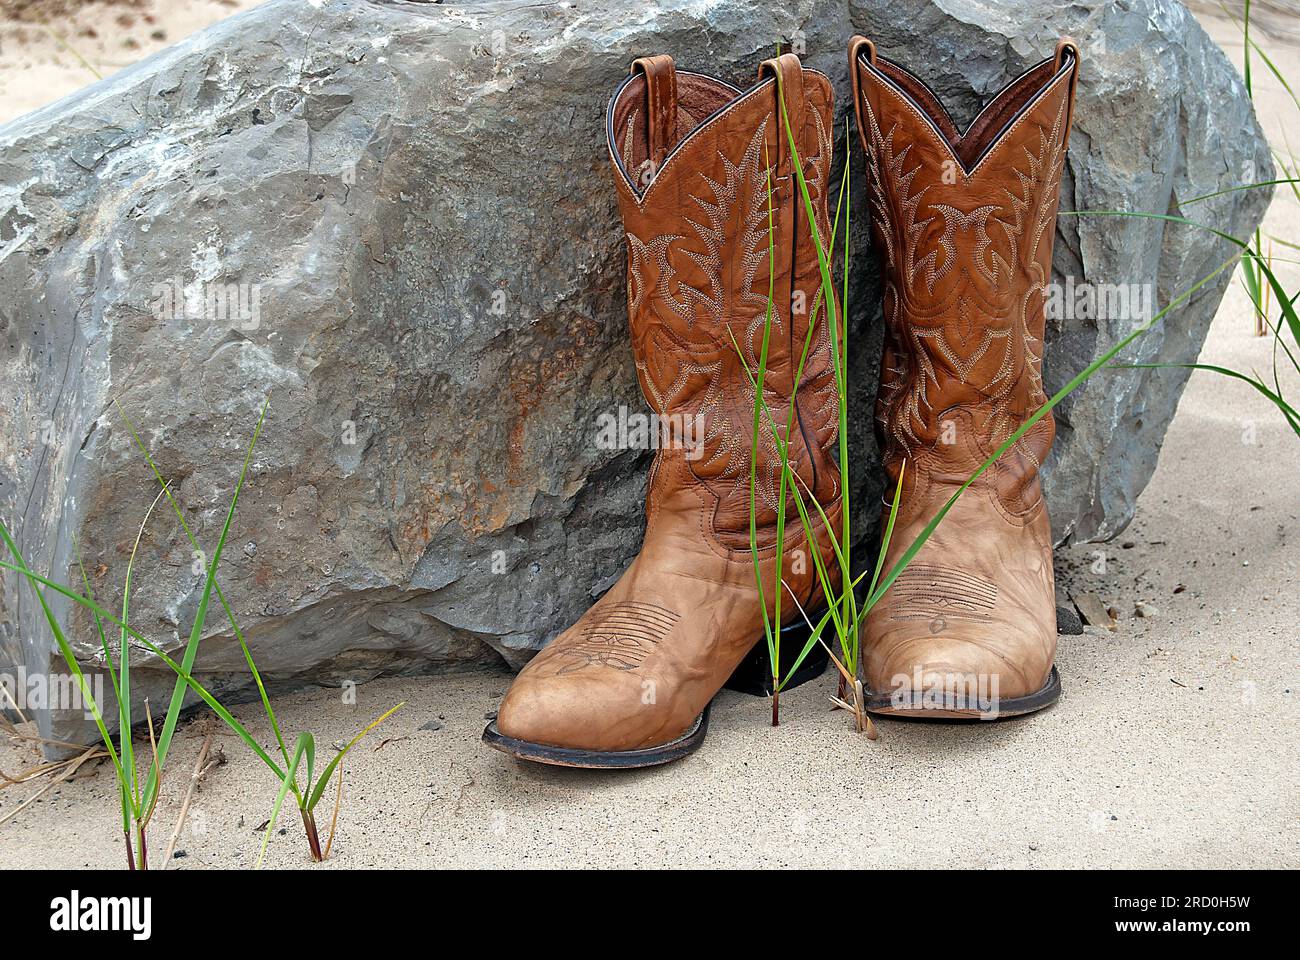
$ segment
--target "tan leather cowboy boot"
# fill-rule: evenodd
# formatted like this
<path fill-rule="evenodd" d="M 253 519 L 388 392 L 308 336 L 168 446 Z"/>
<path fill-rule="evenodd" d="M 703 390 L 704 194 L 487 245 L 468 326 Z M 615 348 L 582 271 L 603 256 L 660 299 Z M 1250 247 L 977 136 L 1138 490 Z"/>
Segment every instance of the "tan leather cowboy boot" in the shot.
<path fill-rule="evenodd" d="M 839 412 L 816 255 L 797 187 L 778 99 L 778 76 L 823 240 L 829 240 L 826 199 L 832 152 L 832 86 L 824 75 L 803 69 L 790 54 L 763 63 L 757 85 L 745 91 L 704 75 L 677 70 L 667 55 L 638 60 L 608 106 L 607 139 L 628 249 L 628 309 L 636 366 L 646 402 L 678 438 L 694 437 L 658 450 L 648 484 L 644 547 L 618 582 L 576 624 L 553 641 L 520 672 L 483 737 L 489 745 L 522 758 L 564 765 L 599 767 L 649 766 L 682 757 L 698 748 L 707 728 L 707 706 L 764 632 L 750 543 L 750 481 L 755 392 L 736 351 L 740 346 L 752 370 L 758 370 L 770 290 L 773 312 L 764 394 L 782 424 L 811 318 L 816 315 L 813 345 L 803 371 L 789 444 L 798 474 L 836 523 L 841 489 L 834 458 Z M 757 454 L 757 531 L 769 615 L 775 601 L 775 530 L 780 464 L 771 435 L 765 429 Z M 804 606 L 814 601 L 815 569 L 790 500 L 781 579 Z M 789 591 L 781 602 L 784 622 L 799 615 Z M 775 263 L 769 259 L 769 182 L 775 247 Z M 819 527 L 819 548 L 829 563 L 829 542 Z"/>
<path fill-rule="evenodd" d="M 849 49 L 859 131 L 867 156 L 874 237 L 882 258 L 886 339 L 875 413 L 891 493 L 903 471 L 900 507 L 885 569 L 889 570 L 962 483 L 1046 401 L 1041 378 L 1046 287 L 1050 280 L 1057 203 L 1072 115 L 1079 54 L 1074 42 L 1062 39 L 1054 55 L 1009 84 L 961 134 L 932 91 L 901 67 L 877 55 L 872 42 L 856 36 Z M 869 711 L 934 717 L 1007 716 L 1038 710 L 1058 699 L 1061 685 L 1053 663 L 1056 639 L 1051 530 L 1038 472 L 1054 438 L 1051 414 L 1037 422 L 964 494 L 868 617 L 862 639 Z"/>

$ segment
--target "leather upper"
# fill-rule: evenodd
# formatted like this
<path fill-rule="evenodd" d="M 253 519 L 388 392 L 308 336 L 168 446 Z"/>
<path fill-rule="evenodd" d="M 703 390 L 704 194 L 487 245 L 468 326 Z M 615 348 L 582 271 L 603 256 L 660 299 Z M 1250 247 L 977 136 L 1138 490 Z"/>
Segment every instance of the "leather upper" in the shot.
<path fill-rule="evenodd" d="M 1045 315 L 1059 192 L 1072 116 L 1079 53 L 1071 42 L 1008 85 L 962 134 L 937 98 L 919 79 L 877 54 L 871 42 L 857 37 L 850 50 L 859 131 L 867 160 L 873 235 L 881 261 L 886 332 L 875 421 L 892 492 L 905 461 L 904 484 L 887 570 L 962 483 L 1046 402 L 1041 372 Z M 998 675 L 1004 697 L 1032 693 L 1044 684 L 1051 667 L 1056 637 L 1050 529 L 1038 475 L 1053 440 L 1054 424 L 1048 413 L 1014 444 L 965 494 L 868 618 L 864 642 L 868 687 L 885 692 L 904 674 L 959 672 Z"/>
<path fill-rule="evenodd" d="M 801 69 L 795 56 L 769 62 L 759 83 L 744 93 L 721 81 L 672 68 L 669 57 L 642 60 L 611 102 L 608 118 L 610 154 L 628 248 L 628 315 L 637 370 L 645 396 L 655 414 L 704 417 L 703 454 L 686 461 L 681 450 L 661 451 L 652 479 L 647 512 L 652 526 L 669 478 L 680 474 L 663 461 L 685 459 L 683 476 L 700 485 L 714 504 L 707 521 L 709 536 L 727 552 L 749 552 L 749 473 L 755 397 L 746 369 L 758 372 L 770 287 L 774 306 L 765 382 L 765 401 L 782 428 L 789 410 L 794 376 L 814 313 L 818 318 L 797 396 L 790 451 L 800 477 L 826 506 L 839 496 L 834 457 L 839 411 L 818 268 L 777 107 L 775 71 L 781 70 L 787 108 L 824 243 L 829 237 L 825 200 L 832 153 L 832 89 L 826 76 Z M 770 432 L 761 431 L 757 484 L 760 542 L 774 544 L 780 463 Z M 776 263 L 768 264 L 768 179 L 771 183 Z M 674 90 L 679 99 L 674 110 L 666 107 Z"/>
<path fill-rule="evenodd" d="M 687 732 L 764 630 L 750 541 L 750 481 L 756 395 L 745 366 L 758 375 L 770 291 L 773 306 L 763 397 L 790 444 L 791 459 L 801 482 L 838 524 L 840 488 L 836 466 L 838 407 L 819 272 L 777 97 L 779 83 L 815 209 L 814 227 L 829 242 L 826 196 L 832 150 L 832 90 L 829 81 L 789 55 L 765 63 L 757 85 L 743 91 L 723 81 L 676 69 L 668 56 L 639 59 L 609 105 L 607 120 L 608 148 L 627 241 L 628 316 L 637 373 L 650 410 L 674 424 L 699 423 L 698 444 L 672 443 L 657 452 L 648 486 L 646 535 L 641 552 L 618 582 L 580 619 L 523 668 L 501 706 L 496 723 L 502 735 L 537 743 L 599 751 L 620 751 L 667 743 Z M 776 518 L 780 505 L 780 463 L 770 429 L 763 426 L 755 460 L 756 543 L 769 615 L 777 597 Z M 787 493 L 781 620 L 789 622 L 817 598 L 815 569 L 793 501 Z M 829 563 L 832 551 L 820 525 L 815 547 Z M 797 370 L 811 326 L 812 339 L 802 371 Z"/>

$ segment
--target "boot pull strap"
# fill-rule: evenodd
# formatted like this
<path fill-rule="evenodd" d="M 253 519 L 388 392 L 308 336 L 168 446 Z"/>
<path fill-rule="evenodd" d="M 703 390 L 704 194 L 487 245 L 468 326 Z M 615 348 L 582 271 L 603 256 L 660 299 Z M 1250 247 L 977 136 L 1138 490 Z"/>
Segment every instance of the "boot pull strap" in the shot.
<path fill-rule="evenodd" d="M 877 58 L 875 45 L 873 41 L 861 35 L 855 35 L 850 39 L 849 54 L 851 63 L 856 61 L 865 48 L 867 55 L 868 62 L 874 66 Z"/>
<path fill-rule="evenodd" d="M 666 54 L 635 59 L 631 67 L 630 73 L 644 75 L 646 86 L 647 137 L 648 155 L 656 170 L 661 166 L 676 137 L 678 103 L 676 73 L 672 57 Z"/>
<path fill-rule="evenodd" d="M 874 42 L 861 35 L 856 35 L 851 38 L 849 46 L 849 69 L 851 81 L 855 116 L 860 137 L 865 148 L 867 144 L 865 127 L 863 123 L 863 96 L 858 64 L 861 54 L 865 51 L 868 62 L 874 66 L 876 62 L 876 48 Z"/>
<path fill-rule="evenodd" d="M 1055 72 L 1059 72 L 1065 64 L 1065 59 L 1068 53 L 1072 62 L 1069 84 L 1064 141 L 1064 145 L 1068 145 L 1075 103 L 1080 59 L 1080 48 L 1073 38 L 1064 35 L 1058 42 L 1055 52 Z"/>
<path fill-rule="evenodd" d="M 792 167 L 789 142 L 781 106 L 784 101 L 785 115 L 789 122 L 789 130 L 794 133 L 796 146 L 800 142 L 804 125 L 805 94 L 803 69 L 799 57 L 791 52 L 763 62 L 759 69 L 759 82 L 771 75 L 777 79 L 776 117 L 778 122 L 776 155 L 769 160 L 776 166 L 778 177 L 791 175 Z"/>

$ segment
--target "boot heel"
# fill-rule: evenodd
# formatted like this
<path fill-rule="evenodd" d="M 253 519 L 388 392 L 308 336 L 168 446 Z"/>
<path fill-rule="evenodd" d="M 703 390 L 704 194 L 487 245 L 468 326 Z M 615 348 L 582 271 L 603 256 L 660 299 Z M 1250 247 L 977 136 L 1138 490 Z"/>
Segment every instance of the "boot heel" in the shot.
<path fill-rule="evenodd" d="M 759 641 L 735 670 L 724 688 L 750 695 L 766 697 L 772 695 L 772 683 L 770 659 L 766 643 L 761 636 Z M 803 648 L 812 632 L 807 624 L 801 620 L 782 628 L 780 650 L 780 671 L 783 678 Z M 809 653 L 788 683 L 782 688 L 784 692 L 816 678 L 824 672 L 829 661 L 826 649 L 819 642 Z"/>

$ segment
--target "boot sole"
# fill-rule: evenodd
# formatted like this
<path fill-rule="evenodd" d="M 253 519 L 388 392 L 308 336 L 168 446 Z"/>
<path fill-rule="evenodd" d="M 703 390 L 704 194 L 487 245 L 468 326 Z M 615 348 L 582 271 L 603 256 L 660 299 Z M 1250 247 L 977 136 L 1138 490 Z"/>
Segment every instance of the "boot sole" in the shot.
<path fill-rule="evenodd" d="M 540 744 L 506 736 L 499 731 L 495 719 L 485 727 L 482 739 L 486 745 L 516 758 L 549 765 L 589 769 L 634 769 L 660 765 L 680 759 L 696 751 L 703 742 L 708 729 L 709 707 L 707 705 L 688 731 L 677 738 L 664 744 L 624 751 L 597 751 Z"/>
<path fill-rule="evenodd" d="M 982 710 L 977 707 L 958 706 L 953 695 L 945 693 L 943 706 L 923 707 L 910 706 L 900 707 L 895 705 L 891 695 L 868 693 L 865 706 L 869 713 L 889 716 L 939 720 L 976 720 L 987 721 L 1024 715 L 1049 707 L 1059 699 L 1062 689 L 1058 672 L 1053 664 L 1049 677 L 1043 687 L 1035 693 L 1019 697 L 999 699 L 996 710 Z"/>

